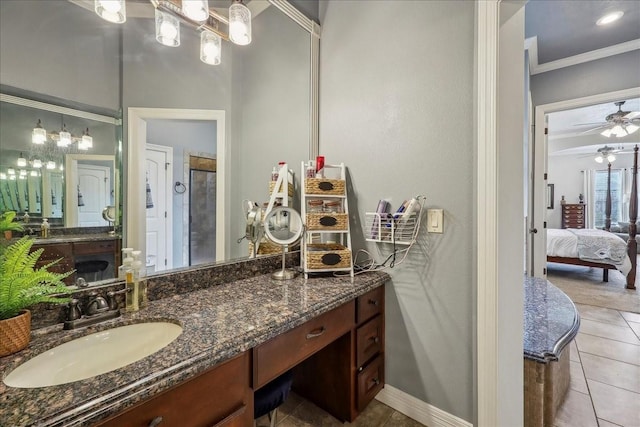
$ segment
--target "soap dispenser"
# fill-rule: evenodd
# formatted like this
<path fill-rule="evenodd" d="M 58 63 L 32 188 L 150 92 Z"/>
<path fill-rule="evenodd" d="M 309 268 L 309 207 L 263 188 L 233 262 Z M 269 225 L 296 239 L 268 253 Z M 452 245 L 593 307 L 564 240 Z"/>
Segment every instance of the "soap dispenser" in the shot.
<path fill-rule="evenodd" d="M 49 236 L 50 226 L 50 225 L 47 218 L 44 218 L 42 223 L 41 226 L 41 236 L 42 238 L 46 238 Z"/>
<path fill-rule="evenodd" d="M 127 267 L 131 267 L 131 265 L 134 260 L 131 256 L 132 256 L 133 248 L 123 248 L 122 250 L 123 254 L 123 258 L 122 265 L 118 267 L 118 279 L 126 279 L 126 273 Z"/>
<path fill-rule="evenodd" d="M 138 289 L 135 282 L 134 277 L 134 271 L 132 265 L 133 261 L 127 264 L 125 269 L 126 285 L 126 306 L 125 308 L 127 312 L 138 311 L 139 307 L 138 300 L 139 300 Z"/>
<path fill-rule="evenodd" d="M 139 308 L 146 307 L 148 302 L 147 291 L 147 287 L 146 280 L 144 280 L 145 273 L 145 269 L 140 259 L 141 251 L 132 251 L 133 259 L 134 259 L 132 264 L 133 274 L 134 286 L 137 290 L 138 298 L 138 304 Z"/>

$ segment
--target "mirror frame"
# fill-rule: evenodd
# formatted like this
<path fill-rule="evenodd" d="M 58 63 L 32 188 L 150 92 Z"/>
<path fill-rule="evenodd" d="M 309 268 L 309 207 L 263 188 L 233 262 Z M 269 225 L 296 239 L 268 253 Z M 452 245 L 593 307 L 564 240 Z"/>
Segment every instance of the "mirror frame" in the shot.
<path fill-rule="evenodd" d="M 230 211 L 228 180 L 225 172 L 230 170 L 229 143 L 225 136 L 225 110 L 170 109 L 129 107 L 127 111 L 127 143 L 126 198 L 124 202 L 125 216 L 123 238 L 123 247 L 133 247 L 142 251 L 142 258 L 146 260 L 146 211 L 144 203 L 146 190 L 144 168 L 139 166 L 144 163 L 145 155 L 146 125 L 142 123 L 146 119 L 180 119 L 217 121 L 217 162 L 219 174 L 217 182 L 217 206 L 223 206 L 216 218 L 216 262 L 233 261 L 227 259 L 231 247 L 226 240 L 226 220 Z M 319 55 L 321 26 L 306 16 L 286 0 L 267 0 L 270 4 L 277 8 L 305 30 L 309 34 L 310 54 L 310 71 L 309 103 L 310 124 L 309 137 L 309 158 L 315 158 L 319 152 Z M 164 269 L 156 274 L 163 274 L 168 272 Z"/>

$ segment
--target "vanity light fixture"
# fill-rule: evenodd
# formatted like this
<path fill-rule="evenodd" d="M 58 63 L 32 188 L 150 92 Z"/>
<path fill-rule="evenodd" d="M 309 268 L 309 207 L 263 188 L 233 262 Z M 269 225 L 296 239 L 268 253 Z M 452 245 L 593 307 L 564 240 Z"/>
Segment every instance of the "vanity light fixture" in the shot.
<path fill-rule="evenodd" d="M 27 175 L 27 171 L 23 169 L 19 170 L 19 175 L 21 176 L 25 176 Z"/>
<path fill-rule="evenodd" d="M 71 134 L 66 130 L 66 126 L 64 123 L 61 131 L 59 132 L 58 137 L 57 146 L 62 148 L 67 147 L 72 144 L 71 143 Z"/>
<path fill-rule="evenodd" d="M 7 178 L 7 174 L 3 172 L 0 172 L 0 180 L 6 180 Z"/>
<path fill-rule="evenodd" d="M 166 46 L 175 47 L 180 46 L 180 21 L 174 16 L 156 9 L 155 14 L 156 41 Z"/>
<path fill-rule="evenodd" d="M 219 35 L 207 30 L 203 30 L 201 34 L 200 59 L 205 63 L 212 65 L 217 65 L 221 63 L 221 39 Z"/>
<path fill-rule="evenodd" d="M 43 164 L 41 160 L 39 159 L 34 159 L 32 162 L 32 167 L 35 168 L 42 168 Z"/>
<path fill-rule="evenodd" d="M 39 118 L 35 128 L 33 129 L 32 134 L 32 142 L 35 144 L 44 144 L 47 138 L 47 134 L 45 129 L 42 126 L 41 121 Z"/>
<path fill-rule="evenodd" d="M 608 13 L 603 16 L 596 21 L 596 25 L 601 26 L 609 24 L 614 22 L 618 20 L 624 15 L 624 11 L 613 11 L 615 12 Z"/>
<path fill-rule="evenodd" d="M 23 157 L 23 153 L 21 151 L 20 156 L 17 160 L 17 166 L 20 167 L 24 167 L 27 165 L 27 161 L 26 158 Z"/>
<path fill-rule="evenodd" d="M 90 136 L 88 127 L 86 128 L 81 139 L 79 143 L 79 148 L 85 150 L 86 150 L 93 147 L 93 138 Z M 84 148 L 80 148 L 81 144 Z"/>
<path fill-rule="evenodd" d="M 8 174 L 11 175 L 15 175 L 16 173 L 15 169 L 11 168 L 8 168 L 7 171 Z"/>
<path fill-rule="evenodd" d="M 46 165 L 46 169 L 51 170 L 55 169 L 56 167 L 56 163 L 53 161 L 47 161 Z"/>
<path fill-rule="evenodd" d="M 126 20 L 126 7 L 125 0 L 94 0 L 94 6 L 96 14 L 102 18 L 110 22 L 117 23 L 124 23 Z"/>
<path fill-rule="evenodd" d="M 191 19 L 197 22 L 203 22 L 207 20 L 209 16 L 209 11 L 208 0 L 182 0 L 182 10 L 187 18 Z"/>
<path fill-rule="evenodd" d="M 247 45 L 251 43 L 251 12 L 242 2 L 242 0 L 232 0 L 232 4 L 229 8 L 229 37 L 232 42 L 239 45 Z"/>
<path fill-rule="evenodd" d="M 39 176 L 38 175 L 38 171 L 34 170 L 31 170 L 30 172 L 30 176 L 35 177 Z"/>

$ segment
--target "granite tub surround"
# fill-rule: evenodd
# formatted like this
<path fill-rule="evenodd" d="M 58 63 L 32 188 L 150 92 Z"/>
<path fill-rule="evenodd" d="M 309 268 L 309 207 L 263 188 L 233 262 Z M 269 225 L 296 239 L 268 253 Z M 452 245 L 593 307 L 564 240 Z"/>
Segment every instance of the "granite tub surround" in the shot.
<path fill-rule="evenodd" d="M 123 313 L 122 317 L 87 328 L 64 332 L 58 324 L 36 332 L 28 348 L 14 355 L 0 359 L 0 376 L 4 376 L 21 363 L 57 345 L 94 332 L 131 323 L 155 321 L 166 321 L 179 324 L 184 332 L 171 344 L 154 354 L 120 369 L 82 381 L 50 387 L 30 389 L 12 388 L 0 383 L 0 425 L 85 426 L 106 418 L 190 378 L 203 371 L 251 348 L 382 285 L 389 277 L 383 272 L 360 274 L 355 279 L 334 277 L 277 281 L 264 274 L 198 290 L 199 285 L 188 280 L 183 283 L 185 289 L 192 287 L 192 292 L 178 292 L 178 287 L 171 295 L 169 283 L 178 281 L 156 282 L 158 292 L 147 308 L 134 313 Z"/>
<path fill-rule="evenodd" d="M 580 323 L 580 319 L 577 309 L 568 296 L 545 279 L 530 277 L 526 277 L 524 284 L 524 357 L 533 360 L 545 363 L 551 361 L 558 360 L 563 349 L 577 334 Z"/>

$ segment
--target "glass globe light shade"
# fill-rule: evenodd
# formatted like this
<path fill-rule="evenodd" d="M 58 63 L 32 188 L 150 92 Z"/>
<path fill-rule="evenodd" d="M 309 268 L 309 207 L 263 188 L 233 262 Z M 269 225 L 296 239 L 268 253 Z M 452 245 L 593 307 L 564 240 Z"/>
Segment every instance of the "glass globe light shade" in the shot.
<path fill-rule="evenodd" d="M 626 130 L 629 135 L 635 132 L 639 129 L 640 129 L 640 126 L 638 126 L 634 124 L 629 124 L 626 126 Z"/>
<path fill-rule="evenodd" d="M 167 13 L 165 13 L 156 9 L 155 12 L 156 38 L 157 41 L 165 46 L 176 47 L 180 45 L 180 23 L 177 18 Z"/>
<path fill-rule="evenodd" d="M 615 155 L 611 154 L 610 153 L 607 157 L 608 162 L 610 162 L 610 163 L 615 161 L 616 159 Z"/>
<path fill-rule="evenodd" d="M 209 16 L 208 0 L 182 0 L 182 10 L 188 18 L 198 22 L 203 22 L 207 20 Z"/>
<path fill-rule="evenodd" d="M 39 159 L 34 159 L 32 163 L 32 166 L 35 168 L 41 168 L 43 165 L 41 160 Z"/>
<path fill-rule="evenodd" d="M 47 138 L 46 130 L 42 127 L 41 122 L 39 119 L 38 122 L 35 128 L 33 129 L 32 134 L 32 142 L 35 144 L 44 144 Z"/>
<path fill-rule="evenodd" d="M 251 43 L 251 12 L 241 1 L 234 1 L 234 2 L 229 9 L 229 37 L 232 42 L 238 45 L 247 45 Z"/>
<path fill-rule="evenodd" d="M 97 15 L 106 20 L 110 22 L 117 23 L 124 23 L 126 20 L 126 5 L 125 0 L 94 0 L 94 9 Z"/>
<path fill-rule="evenodd" d="M 53 161 L 47 161 L 46 165 L 46 169 L 52 170 L 50 169 L 55 169 L 56 165 L 57 164 Z"/>
<path fill-rule="evenodd" d="M 210 31 L 205 30 L 201 34 L 200 59 L 205 63 L 213 65 L 217 65 L 221 63 L 221 40 L 220 36 Z"/>
<path fill-rule="evenodd" d="M 604 159 L 603 158 L 601 155 L 597 155 L 599 156 L 596 156 L 594 160 L 598 163 L 602 163 Z"/>

